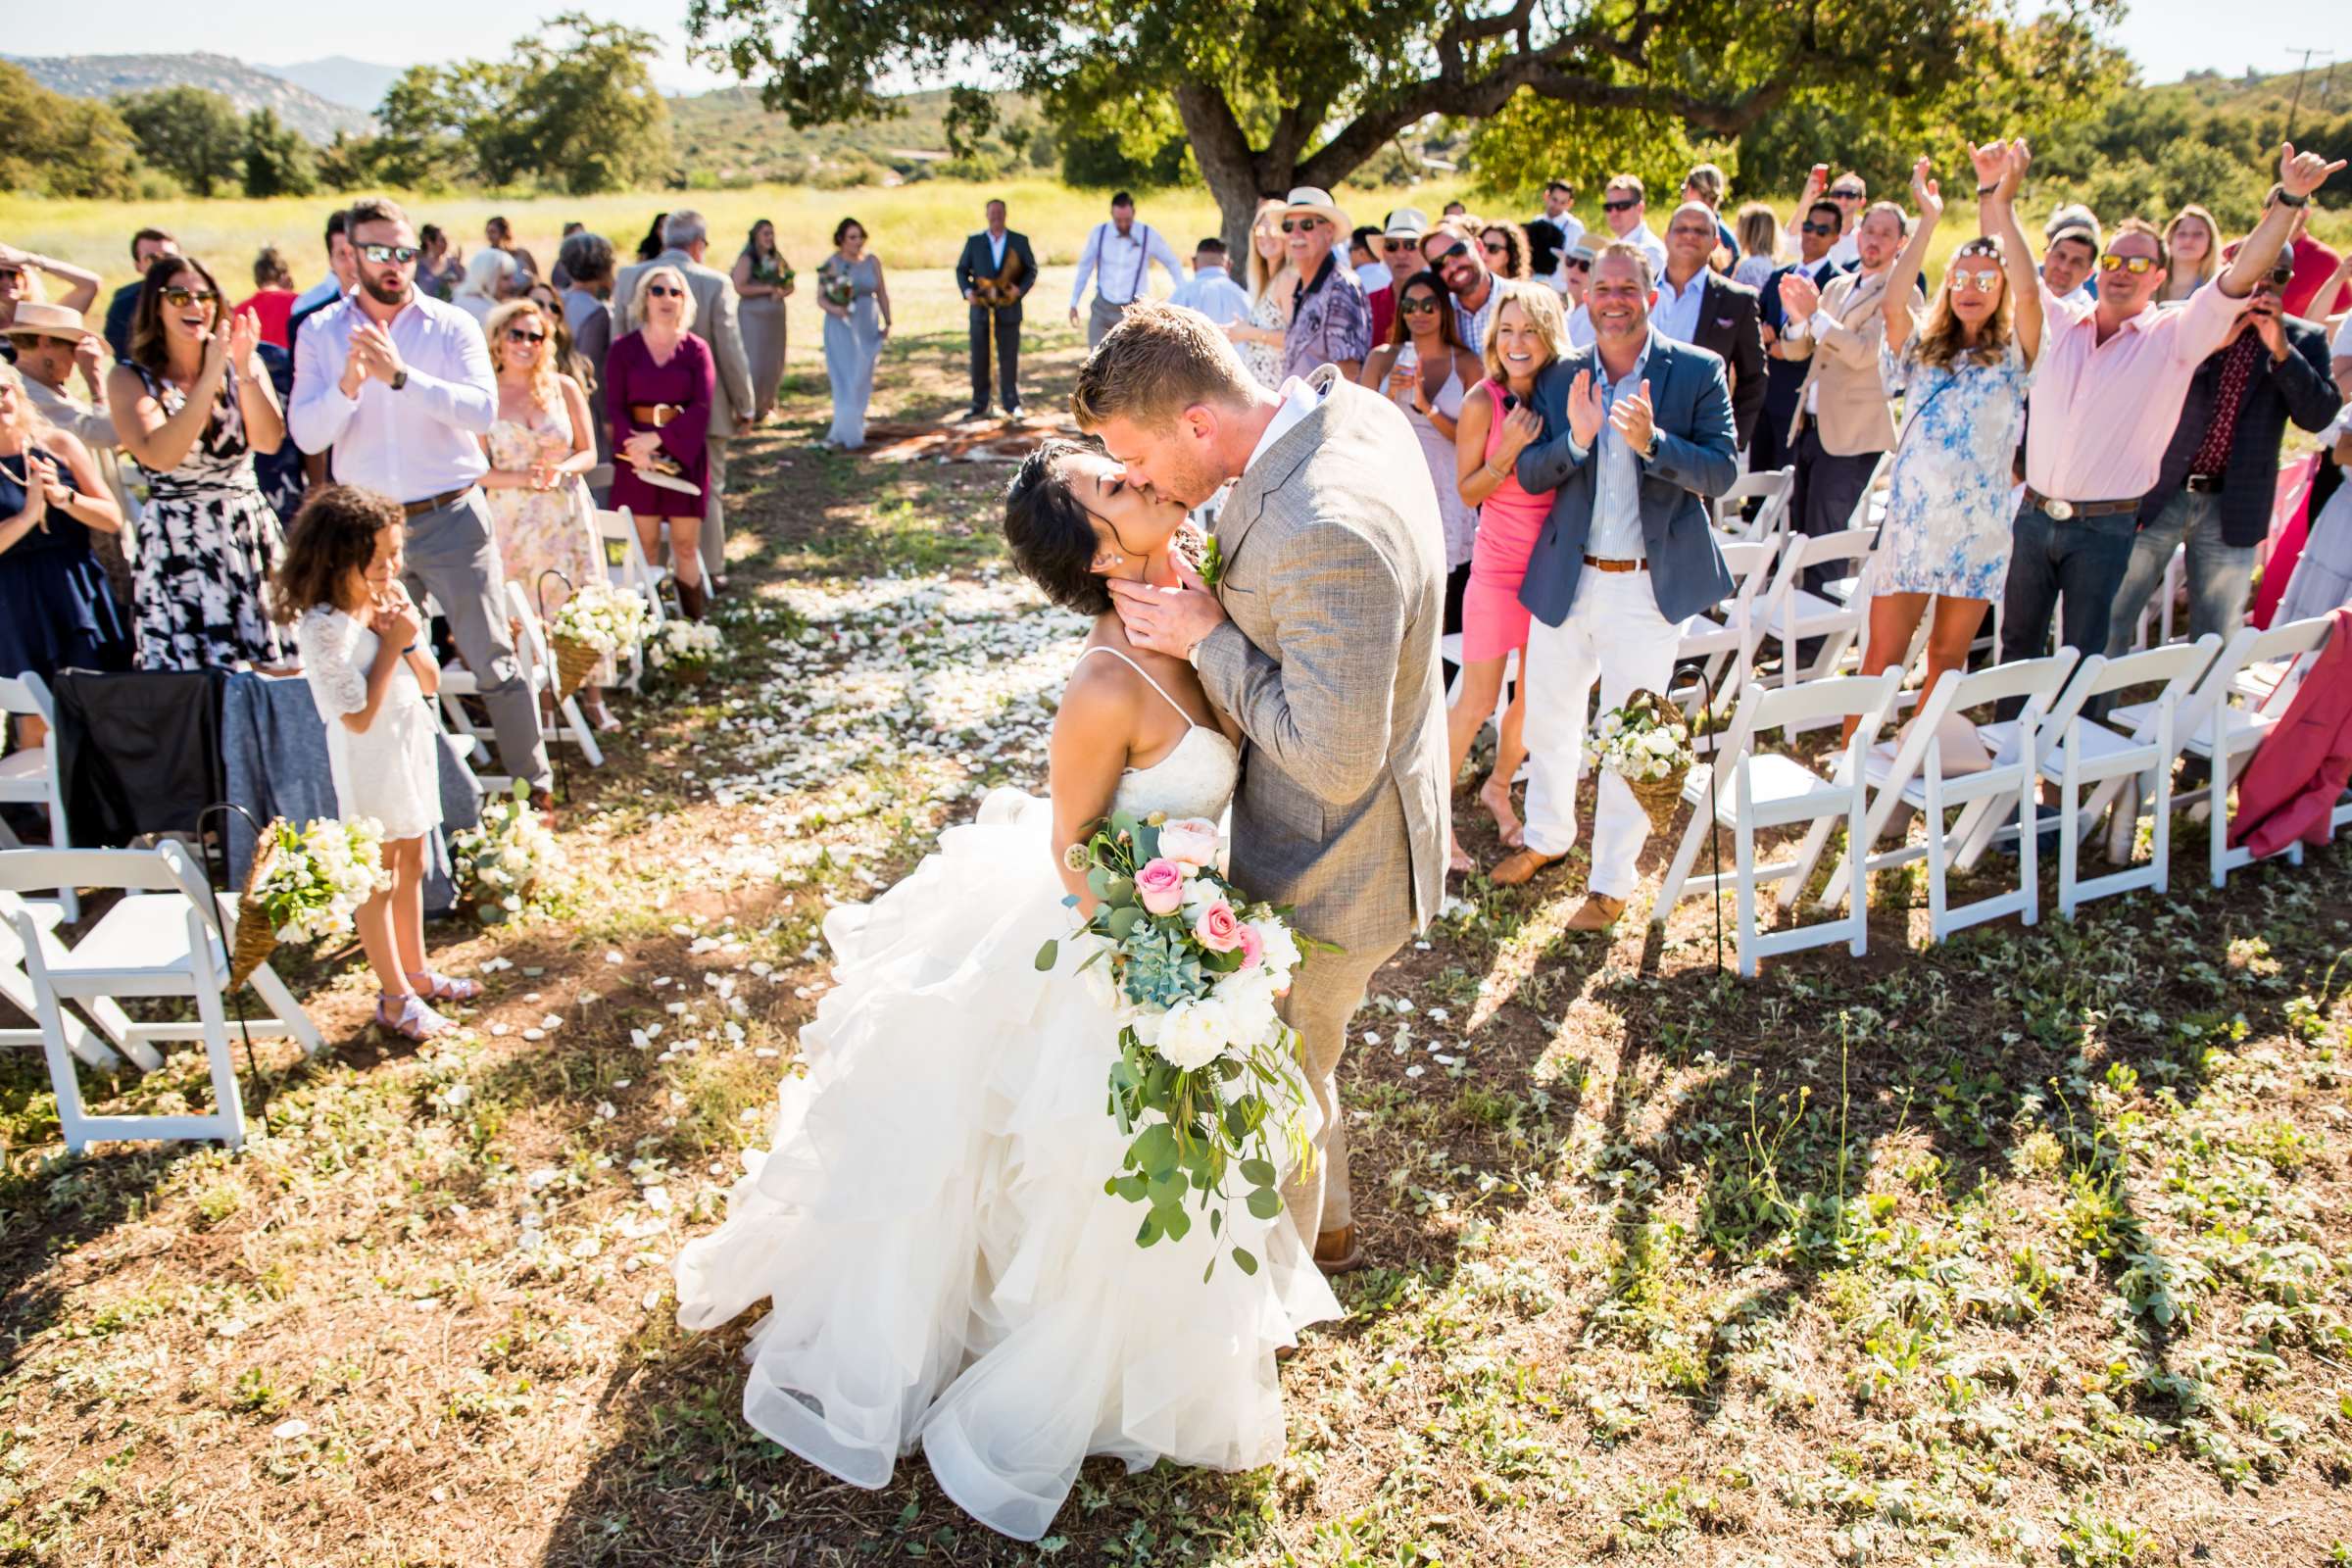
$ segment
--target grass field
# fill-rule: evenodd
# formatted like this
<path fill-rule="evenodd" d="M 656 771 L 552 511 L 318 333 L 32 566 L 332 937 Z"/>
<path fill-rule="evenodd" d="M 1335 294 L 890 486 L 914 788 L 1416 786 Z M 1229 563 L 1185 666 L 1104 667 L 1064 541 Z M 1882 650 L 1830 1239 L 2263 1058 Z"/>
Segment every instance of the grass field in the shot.
<path fill-rule="evenodd" d="M 437 961 L 490 986 L 466 1037 L 421 1053 L 371 1041 L 357 959 L 287 960 L 330 1045 L 309 1064 L 263 1044 L 272 1091 L 244 1153 L 118 1145 L 67 1158 L 35 1054 L 0 1059 L 0 1561 L 53 1568 L 749 1568 L 878 1564 L 1306 1568 L 2016 1564 L 2023 1568 L 2309 1568 L 2352 1559 L 2352 848 L 2206 884 L 2202 833 L 2176 836 L 2172 888 L 1928 947 L 1917 868 L 1878 879 L 1869 957 L 1812 953 L 1739 984 L 1715 973 L 1715 910 L 1701 900 L 1600 939 L 1566 934 L 1584 858 L 1521 891 L 1470 880 L 1439 925 L 1378 977 L 1342 1078 L 1371 1268 L 1341 1283 L 1347 1312 L 1283 1367 L 1289 1441 L 1280 1462 L 1244 1476 L 1090 1464 L 1049 1539 L 1027 1547 L 987 1535 L 944 1499 L 917 1458 L 874 1494 L 841 1484 L 751 1435 L 739 1418 L 746 1320 L 706 1336 L 677 1329 L 667 1261 L 713 1223 L 828 977 L 816 930 L 826 909 L 890 885 L 989 783 L 1040 784 L 1050 707 L 1084 627 L 1004 574 L 991 465 L 880 463 L 817 452 L 827 393 L 800 348 L 780 422 L 735 458 L 727 658 L 711 687 L 626 699 L 607 768 L 571 774 L 560 893 L 513 925 L 431 932 Z M 934 420 L 963 401 L 960 325 L 926 293 L 886 354 L 875 414 Z M 199 1061 L 183 1052 L 147 1078 L 84 1078 L 106 1109 L 203 1102 Z M 1026 360 L 1033 405 L 1064 400 L 1081 345 L 1041 312 Z M 1489 865 L 1500 850 L 1466 790 L 1464 842 Z"/>

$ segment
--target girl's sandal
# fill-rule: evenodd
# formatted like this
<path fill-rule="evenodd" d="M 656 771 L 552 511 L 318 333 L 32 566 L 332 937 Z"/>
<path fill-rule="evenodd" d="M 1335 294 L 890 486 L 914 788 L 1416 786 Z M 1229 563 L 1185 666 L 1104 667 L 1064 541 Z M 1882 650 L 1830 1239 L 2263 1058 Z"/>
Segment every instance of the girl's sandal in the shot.
<path fill-rule="evenodd" d="M 450 977 L 428 970 L 410 972 L 408 977 L 425 1000 L 432 1003 L 468 1004 L 482 997 L 482 987 L 478 981 Z"/>
<path fill-rule="evenodd" d="M 420 997 L 414 993 L 404 994 L 397 1014 L 388 1014 L 386 1008 L 393 999 L 380 993 L 373 1020 L 376 1028 L 402 1037 L 414 1043 L 423 1043 L 452 1030 L 456 1025 L 433 1011 Z"/>

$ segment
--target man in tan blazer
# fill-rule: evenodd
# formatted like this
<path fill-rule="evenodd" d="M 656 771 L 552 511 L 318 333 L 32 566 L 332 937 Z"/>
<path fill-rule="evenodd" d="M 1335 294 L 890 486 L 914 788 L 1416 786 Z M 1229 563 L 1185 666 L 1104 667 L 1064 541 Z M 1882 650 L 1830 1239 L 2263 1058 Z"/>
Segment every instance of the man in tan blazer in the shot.
<path fill-rule="evenodd" d="M 1071 407 L 1134 481 L 1197 508 L 1231 479 L 1217 533 L 1221 571 L 1213 591 L 1194 578 L 1175 591 L 1111 582 L 1131 641 L 1194 662 L 1209 698 L 1237 720 L 1247 742 L 1232 820 L 1232 875 L 1249 896 L 1294 906 L 1299 930 L 1346 951 L 1315 953 L 1300 971 L 1283 1010 L 1302 1038 L 1306 1082 L 1321 1114 L 1317 1159 L 1284 1190 L 1285 1207 L 1328 1273 L 1362 1263 L 1350 1202 L 1346 1131 L 1335 1080 L 1349 1022 L 1374 972 L 1434 916 L 1443 901 L 1448 797 L 1439 649 L 1446 572 L 1435 488 L 1400 410 L 1324 366 L 1271 393 L 1254 379 L 1221 331 L 1197 311 L 1141 304 L 1111 328 L 1081 370 Z"/>
<path fill-rule="evenodd" d="M 1795 468 L 1791 510 L 1798 530 L 1814 537 L 1846 529 L 1881 456 L 1894 447 L 1895 431 L 1879 361 L 1884 335 L 1884 295 L 1889 268 L 1904 244 L 1908 224 L 1900 208 L 1883 201 L 1870 207 L 1855 233 L 1861 261 L 1858 271 L 1837 275 L 1823 288 L 1801 270 L 1783 275 L 1784 357 L 1810 362 L 1788 438 Z M 1805 586 L 1818 590 L 1817 568 L 1810 568 Z"/>
<path fill-rule="evenodd" d="M 619 271 L 612 298 L 614 337 L 641 324 L 630 317 L 642 276 L 655 267 L 671 266 L 683 272 L 695 303 L 692 334 L 703 339 L 711 352 L 716 374 L 707 441 L 709 485 L 700 551 L 707 583 L 713 591 L 725 587 L 724 526 L 722 510 L 728 438 L 749 428 L 754 402 L 748 356 L 739 325 L 738 298 L 728 274 L 704 264 L 709 245 L 706 221 L 698 212 L 680 211 L 668 214 L 663 225 L 664 250 L 650 262 L 633 264 Z"/>

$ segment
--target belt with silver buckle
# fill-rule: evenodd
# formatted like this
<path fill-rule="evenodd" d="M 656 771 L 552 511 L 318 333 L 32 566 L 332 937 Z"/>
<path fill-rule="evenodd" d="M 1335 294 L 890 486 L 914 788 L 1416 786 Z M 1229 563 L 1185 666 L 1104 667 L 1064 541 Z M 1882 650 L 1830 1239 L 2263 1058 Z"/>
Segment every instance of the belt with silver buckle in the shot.
<path fill-rule="evenodd" d="M 2203 494 L 2218 494 L 2223 489 L 2223 475 L 2191 473 L 2183 480 L 2183 488 L 2190 493 Z"/>
<path fill-rule="evenodd" d="M 2029 486 L 2025 492 L 2026 504 L 2057 521 L 2136 512 L 2140 505 L 2140 499 L 2073 502 L 2045 496 Z"/>

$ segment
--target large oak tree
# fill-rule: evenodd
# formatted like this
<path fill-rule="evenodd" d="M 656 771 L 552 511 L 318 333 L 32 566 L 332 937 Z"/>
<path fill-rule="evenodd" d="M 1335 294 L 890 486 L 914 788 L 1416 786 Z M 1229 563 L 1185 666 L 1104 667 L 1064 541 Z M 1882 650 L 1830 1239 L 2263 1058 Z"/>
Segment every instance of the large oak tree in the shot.
<path fill-rule="evenodd" d="M 1518 104 L 1556 106 L 1538 120 L 1550 134 L 1575 135 L 1578 126 L 1669 122 L 1695 137 L 1731 140 L 1791 104 L 1868 107 L 1950 96 L 1957 83 L 1974 82 L 1990 103 L 2007 87 L 2050 94 L 2113 69 L 2093 29 L 2120 0 L 2060 0 L 2061 17 L 2029 29 L 2016 24 L 2005 0 L 690 0 L 688 28 L 702 58 L 724 64 L 799 125 L 889 113 L 884 83 L 911 76 L 992 78 L 1040 96 L 1062 124 L 1120 127 L 1172 112 L 1238 246 L 1256 199 L 1302 183 L 1332 188 L 1403 131 L 1432 115 L 1481 122 Z M 958 91 L 964 129 L 987 113 L 978 93 Z"/>

